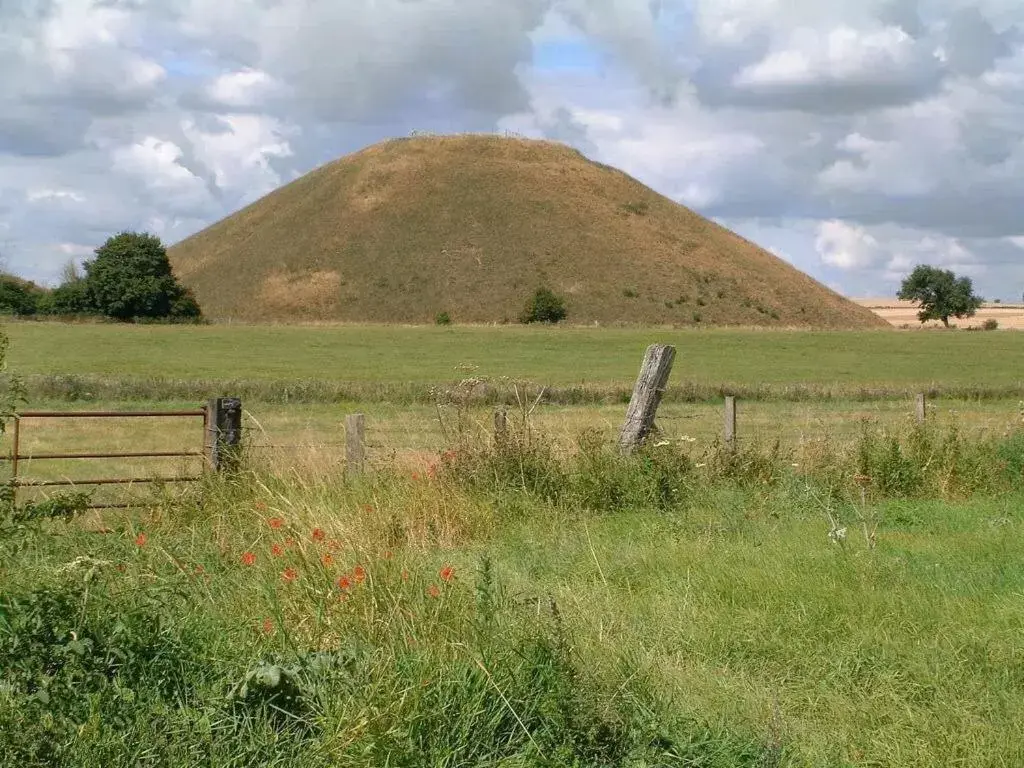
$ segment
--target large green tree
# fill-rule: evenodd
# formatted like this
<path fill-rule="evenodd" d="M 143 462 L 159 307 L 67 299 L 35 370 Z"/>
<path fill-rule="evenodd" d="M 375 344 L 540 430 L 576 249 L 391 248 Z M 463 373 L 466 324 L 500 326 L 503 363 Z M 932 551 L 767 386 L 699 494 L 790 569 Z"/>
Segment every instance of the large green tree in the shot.
<path fill-rule="evenodd" d="M 115 319 L 125 321 L 148 318 L 193 319 L 200 317 L 200 309 L 191 292 L 179 284 L 174 276 L 164 247 L 159 238 L 147 233 L 123 232 L 110 238 L 97 250 L 95 259 L 85 262 L 84 290 L 93 311 Z"/>
<path fill-rule="evenodd" d="M 916 302 L 919 306 L 918 319 L 923 323 L 930 320 L 939 320 L 948 328 L 950 317 L 962 318 L 973 316 L 984 300 L 974 294 L 971 278 L 965 276 L 957 277 L 953 272 L 926 265 L 918 265 L 904 281 L 898 294 L 898 299 Z"/>

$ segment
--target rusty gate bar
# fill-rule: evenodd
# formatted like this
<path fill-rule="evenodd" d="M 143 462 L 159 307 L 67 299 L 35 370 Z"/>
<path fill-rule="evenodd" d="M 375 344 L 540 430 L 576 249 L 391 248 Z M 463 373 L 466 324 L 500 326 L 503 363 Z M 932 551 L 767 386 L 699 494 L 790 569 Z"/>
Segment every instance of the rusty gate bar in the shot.
<path fill-rule="evenodd" d="M 17 415 L 23 418 L 95 418 L 168 417 L 198 417 L 207 415 L 206 409 L 194 409 L 192 410 L 166 411 L 106 411 L 84 412 L 34 411 L 25 411 Z"/>
<path fill-rule="evenodd" d="M 29 488 L 122 485 L 193 482 L 201 480 L 202 476 L 182 477 L 105 478 L 85 480 L 25 481 L 19 480 L 19 465 L 22 460 L 99 459 L 118 458 L 202 458 L 207 455 L 206 444 L 210 414 L 207 408 L 188 410 L 158 411 L 26 411 L 13 415 L 12 452 L 10 456 L 0 456 L 0 461 L 11 461 L 11 485 L 15 503 L 18 488 Z M 21 420 L 25 418 L 57 419 L 62 418 L 151 418 L 156 417 L 203 417 L 203 451 L 102 452 L 86 453 L 51 453 L 27 455 L 21 453 Z M 90 505 L 89 509 L 116 508 L 129 508 L 133 504 Z"/>
<path fill-rule="evenodd" d="M 62 454 L 33 454 L 20 457 L 35 460 L 73 459 L 95 459 L 118 458 L 162 458 L 185 457 L 202 457 L 206 454 L 201 451 L 193 451 L 189 452 L 141 452 L 119 453 L 82 453 L 74 454 L 70 453 Z M 0 461 L 9 461 L 13 458 L 0 456 Z"/>
<path fill-rule="evenodd" d="M 159 477 L 155 478 L 123 478 L 80 480 L 36 481 L 19 482 L 18 487 L 27 488 L 57 487 L 78 486 L 76 485 L 90 486 L 124 484 L 124 485 L 141 484 L 187 482 L 195 482 L 202 479 L 201 477 Z"/>

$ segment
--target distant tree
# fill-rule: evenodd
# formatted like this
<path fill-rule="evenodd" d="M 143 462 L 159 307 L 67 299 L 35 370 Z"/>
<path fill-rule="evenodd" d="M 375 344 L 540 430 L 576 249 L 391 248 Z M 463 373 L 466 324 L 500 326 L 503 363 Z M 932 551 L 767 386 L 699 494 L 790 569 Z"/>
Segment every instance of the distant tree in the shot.
<path fill-rule="evenodd" d="M 30 316 L 36 314 L 39 309 L 39 304 L 46 292 L 43 288 L 30 281 L 5 273 L 0 273 L 0 314 L 20 316 Z"/>
<path fill-rule="evenodd" d="M 141 319 L 198 319 L 201 314 L 199 306 L 191 292 L 180 285 L 174 276 L 164 247 L 159 238 L 146 233 L 122 232 L 108 239 L 104 245 L 96 250 L 96 258 L 84 264 L 85 275 L 82 281 L 86 303 L 97 313 L 122 321 Z M 71 297 L 77 299 L 77 282 L 73 281 L 60 287 L 76 285 Z"/>
<path fill-rule="evenodd" d="M 974 294 L 971 278 L 965 277 L 958 277 L 951 271 L 925 265 L 918 265 L 904 281 L 898 294 L 898 299 L 916 302 L 919 306 L 918 319 L 923 323 L 929 320 L 939 320 L 948 328 L 950 317 L 962 318 L 973 316 L 984 300 Z"/>
<path fill-rule="evenodd" d="M 554 294 L 550 289 L 543 287 L 537 289 L 535 293 L 527 303 L 520 317 L 520 322 L 526 324 L 539 322 L 548 323 L 557 323 L 564 319 L 567 314 L 563 299 Z"/>

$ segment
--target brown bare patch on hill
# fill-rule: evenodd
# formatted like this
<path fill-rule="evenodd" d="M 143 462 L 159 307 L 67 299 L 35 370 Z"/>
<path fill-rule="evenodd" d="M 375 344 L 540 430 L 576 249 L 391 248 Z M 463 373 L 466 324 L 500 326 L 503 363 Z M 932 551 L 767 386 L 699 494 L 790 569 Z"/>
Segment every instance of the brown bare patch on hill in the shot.
<path fill-rule="evenodd" d="M 483 136 L 394 139 L 322 166 L 170 249 L 172 263 L 183 282 L 194 290 L 207 316 L 217 319 L 430 322 L 438 312 L 447 311 L 455 322 L 514 322 L 524 302 L 542 284 L 566 297 L 570 322 L 847 328 L 888 326 L 885 322 L 748 241 L 647 188 L 624 173 L 588 160 L 576 150 L 557 143 Z"/>
<path fill-rule="evenodd" d="M 270 274 L 262 284 L 257 300 L 258 306 L 274 314 L 286 313 L 290 316 L 316 318 L 330 312 L 338 302 L 340 288 L 342 283 L 340 275 L 335 271 L 320 270 L 304 274 L 288 275 L 277 273 Z"/>

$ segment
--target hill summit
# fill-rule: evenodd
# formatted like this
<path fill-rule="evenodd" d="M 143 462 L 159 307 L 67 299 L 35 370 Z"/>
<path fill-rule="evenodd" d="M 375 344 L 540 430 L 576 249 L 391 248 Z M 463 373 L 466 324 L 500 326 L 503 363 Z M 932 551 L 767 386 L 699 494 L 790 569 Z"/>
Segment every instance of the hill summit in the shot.
<path fill-rule="evenodd" d="M 425 323 L 446 311 L 454 322 L 514 322 L 532 293 L 542 285 L 565 297 L 569 323 L 782 326 L 841 328 L 886 326 L 874 313 L 849 301 L 764 250 L 657 193 L 622 172 L 591 161 L 572 148 L 551 142 L 473 135 L 393 139 L 322 166 L 169 249 L 176 275 L 194 291 L 206 315 L 215 319 L 299 321 L 318 320 Z"/>

